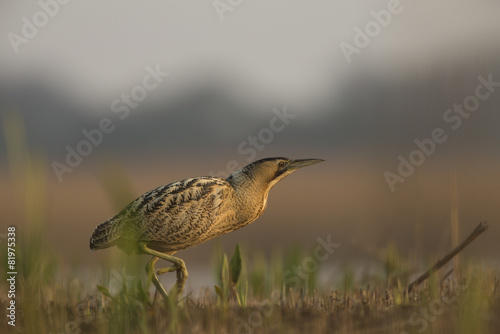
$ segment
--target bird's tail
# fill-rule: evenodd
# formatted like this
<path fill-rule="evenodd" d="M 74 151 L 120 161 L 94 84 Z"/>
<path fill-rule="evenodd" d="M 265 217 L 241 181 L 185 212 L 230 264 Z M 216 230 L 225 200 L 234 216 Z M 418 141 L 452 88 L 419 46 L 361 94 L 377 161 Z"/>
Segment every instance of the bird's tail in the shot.
<path fill-rule="evenodd" d="M 95 250 L 107 248 L 115 245 L 116 241 L 120 238 L 121 224 L 119 224 L 119 220 L 115 218 L 112 218 L 107 221 L 98 225 L 93 232 L 90 241 L 90 249 Z"/>

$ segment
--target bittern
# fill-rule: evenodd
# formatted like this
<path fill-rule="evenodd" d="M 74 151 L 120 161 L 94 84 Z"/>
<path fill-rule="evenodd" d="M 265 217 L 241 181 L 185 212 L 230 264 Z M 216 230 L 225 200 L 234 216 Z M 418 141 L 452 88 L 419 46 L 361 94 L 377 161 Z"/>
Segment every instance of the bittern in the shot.
<path fill-rule="evenodd" d="M 145 268 L 149 278 L 166 301 L 168 294 L 160 283 L 157 275 L 177 271 L 177 292 L 182 293 L 188 274 L 184 261 L 172 255 L 181 250 L 195 246 L 221 235 L 242 228 L 260 217 L 266 207 L 269 191 L 278 182 L 300 168 L 322 162 L 322 159 L 308 159 L 294 160 L 278 157 L 258 160 L 234 172 L 226 179 L 215 177 L 202 177 L 190 178 L 159 187 L 146 193 L 130 203 L 119 213 L 107 221 L 97 226 L 90 239 L 90 250 L 96 250 L 116 246 L 128 253 L 153 255 Z M 160 269 L 155 272 L 155 264 L 159 258 L 172 262 L 172 266 Z"/>

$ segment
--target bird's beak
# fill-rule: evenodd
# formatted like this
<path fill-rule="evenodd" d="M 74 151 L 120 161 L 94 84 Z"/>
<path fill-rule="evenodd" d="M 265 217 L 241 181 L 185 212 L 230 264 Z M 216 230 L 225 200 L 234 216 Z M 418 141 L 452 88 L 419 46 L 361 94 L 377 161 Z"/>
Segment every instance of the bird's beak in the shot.
<path fill-rule="evenodd" d="M 288 165 L 286 168 L 289 170 L 295 170 L 304 167 L 316 164 L 325 161 L 321 159 L 299 159 L 297 160 L 292 160 Z"/>

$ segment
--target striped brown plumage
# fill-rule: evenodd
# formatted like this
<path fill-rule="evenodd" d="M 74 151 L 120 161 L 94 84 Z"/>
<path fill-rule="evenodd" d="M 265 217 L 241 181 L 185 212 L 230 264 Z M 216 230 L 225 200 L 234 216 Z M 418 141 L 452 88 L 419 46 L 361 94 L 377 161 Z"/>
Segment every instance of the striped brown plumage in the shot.
<path fill-rule="evenodd" d="M 218 236 L 243 227 L 258 218 L 266 207 L 269 190 L 279 181 L 299 168 L 320 162 L 318 159 L 292 160 L 285 158 L 269 158 L 257 161 L 233 173 L 226 179 L 214 177 L 201 177 L 191 178 L 161 186 L 146 193 L 130 203 L 120 212 L 112 218 L 96 227 L 90 240 L 90 249 L 95 250 L 116 246 L 128 253 L 147 253 L 155 256 L 147 268 L 151 271 L 159 257 L 175 263 L 170 271 L 182 269 L 183 275 L 187 276 L 183 261 L 171 255 L 178 251 L 195 246 Z M 166 294 L 161 288 L 158 280 L 153 277 L 153 281 L 165 298 Z"/>

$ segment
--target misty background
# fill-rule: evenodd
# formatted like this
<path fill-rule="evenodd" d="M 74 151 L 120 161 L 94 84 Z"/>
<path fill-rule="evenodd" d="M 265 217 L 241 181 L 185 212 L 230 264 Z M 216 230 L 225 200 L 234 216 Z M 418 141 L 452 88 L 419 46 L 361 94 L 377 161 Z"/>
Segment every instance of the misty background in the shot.
<path fill-rule="evenodd" d="M 475 93 L 481 76 L 500 83 L 500 3 L 493 1 L 401 1 L 399 14 L 392 14 L 389 23 L 348 61 L 340 46 L 342 42 L 355 46 L 356 27 L 365 32 L 365 25 L 375 20 L 372 12 L 387 10 L 389 1 L 334 2 L 330 1 L 244 1 L 221 14 L 211 1 L 192 3 L 177 2 L 73 1 L 60 5 L 33 37 L 13 48 L 12 33 L 22 36 L 24 17 L 31 22 L 42 7 L 37 1 L 3 2 L 0 6 L 0 101 L 4 133 L 7 116 L 14 114 L 23 118 L 29 152 L 42 156 L 46 167 L 47 197 L 47 238 L 66 261 L 77 258 L 90 265 L 108 252 L 90 253 L 87 243 L 95 226 L 113 216 L 124 205 L 150 189 L 187 177 L 223 173 L 231 160 L 241 167 L 254 160 L 238 149 L 269 126 L 277 110 L 295 116 L 267 143 L 255 148 L 256 159 L 275 156 L 326 159 L 324 163 L 295 173 L 272 189 L 267 210 L 259 220 L 240 230 L 179 254 L 189 266 L 206 266 L 213 246 L 219 243 L 229 253 L 238 241 L 250 249 L 268 251 L 294 244 L 313 247 L 317 237 L 331 236 L 332 241 L 342 244 L 330 263 L 360 262 L 370 265 L 380 263 L 380 253 L 391 241 L 408 257 L 416 249 L 415 223 L 420 218 L 424 259 L 451 250 L 450 228 L 451 180 L 455 176 L 458 202 L 460 241 L 481 221 L 488 220 L 491 229 L 464 252 L 464 256 L 498 263 L 500 207 L 499 151 L 500 141 L 500 86 L 455 130 L 442 119 L 446 111 Z M 397 173 L 400 155 L 406 158 L 417 148 L 414 141 L 429 138 L 434 128 L 442 128 L 448 137 L 413 173 L 392 192 L 383 174 L 387 171 Z M 14 204 L 17 184 L 13 181 L 7 145 L 0 145 L 0 193 L 2 230 L 12 223 L 23 229 L 22 204 Z M 103 118 L 110 119 L 114 127 L 60 183 L 52 165 L 55 161 L 66 165 L 67 146 L 75 149 L 85 137 L 82 131 L 97 129 Z M 169 73 L 123 120 L 111 105 L 129 93 L 156 67 Z M 109 181 L 118 189 L 110 193 Z"/>

